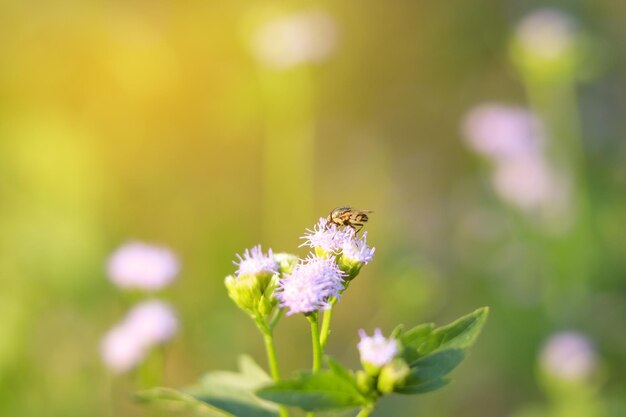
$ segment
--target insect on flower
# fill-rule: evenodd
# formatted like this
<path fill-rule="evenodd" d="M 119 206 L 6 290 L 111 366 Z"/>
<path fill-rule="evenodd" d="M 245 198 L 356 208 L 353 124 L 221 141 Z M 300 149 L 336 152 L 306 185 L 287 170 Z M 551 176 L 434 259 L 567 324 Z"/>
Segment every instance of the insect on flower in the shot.
<path fill-rule="evenodd" d="M 330 212 L 327 218 L 327 228 L 332 224 L 339 226 L 349 227 L 357 233 L 362 229 L 364 225 L 368 220 L 368 213 L 373 212 L 370 210 L 360 210 L 349 207 L 337 207 Z"/>

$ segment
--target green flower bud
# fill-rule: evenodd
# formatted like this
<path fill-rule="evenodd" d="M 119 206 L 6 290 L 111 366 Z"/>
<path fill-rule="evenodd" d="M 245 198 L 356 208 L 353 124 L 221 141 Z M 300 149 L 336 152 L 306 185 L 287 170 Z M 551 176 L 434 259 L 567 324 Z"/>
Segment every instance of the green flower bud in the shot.
<path fill-rule="evenodd" d="M 383 394 L 387 394 L 393 392 L 396 388 L 400 388 L 405 384 L 406 380 L 410 373 L 410 369 L 407 363 L 402 358 L 396 358 L 383 367 L 378 378 L 377 387 L 378 391 Z"/>
<path fill-rule="evenodd" d="M 357 386 L 361 393 L 367 396 L 374 392 L 375 392 L 376 378 L 367 372 L 363 371 L 356 371 L 356 378 Z"/>
<path fill-rule="evenodd" d="M 278 253 L 274 255 L 274 259 L 278 262 L 279 266 L 279 271 L 281 275 L 289 274 L 294 268 L 298 261 L 298 257 L 295 255 L 287 253 Z"/>
<path fill-rule="evenodd" d="M 254 318 L 261 317 L 266 317 L 270 314 L 276 303 L 273 293 L 277 276 L 270 273 L 263 272 L 256 274 L 245 274 L 237 277 L 231 276 L 226 277 L 225 282 L 229 297 L 234 301 L 237 306 Z"/>

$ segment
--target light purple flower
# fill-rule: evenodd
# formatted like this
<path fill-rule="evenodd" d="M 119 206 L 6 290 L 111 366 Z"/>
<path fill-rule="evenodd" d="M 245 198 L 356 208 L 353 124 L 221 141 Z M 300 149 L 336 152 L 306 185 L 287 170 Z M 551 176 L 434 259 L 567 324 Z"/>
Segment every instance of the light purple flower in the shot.
<path fill-rule="evenodd" d="M 237 254 L 239 261 L 234 263 L 238 268 L 236 272 L 237 276 L 248 274 L 257 274 L 266 273 L 277 274 L 279 270 L 279 263 L 274 257 L 271 249 L 268 250 L 268 254 L 264 255 L 262 251 L 261 245 L 258 245 L 249 250 L 247 248 L 244 252 L 243 257 Z"/>
<path fill-rule="evenodd" d="M 140 303 L 132 309 L 121 323 L 117 325 L 104 336 L 101 345 L 101 354 L 104 362 L 114 373 L 123 373 L 137 366 L 145 357 L 150 348 L 156 345 L 164 343 L 173 337 L 178 327 L 178 322 L 174 312 L 168 304 L 158 300 L 151 300 Z"/>
<path fill-rule="evenodd" d="M 540 153 L 543 140 L 543 130 L 539 121 L 530 111 L 521 107 L 497 103 L 487 103 L 476 107 L 467 114 L 462 125 L 462 132 L 466 142 L 471 149 L 497 163 L 520 157 L 524 157 Z"/>
<path fill-rule="evenodd" d="M 346 239 L 343 243 L 341 248 L 343 257 L 347 262 L 363 264 L 366 264 L 372 261 L 375 250 L 375 248 L 368 246 L 366 242 L 367 236 L 367 232 L 364 232 L 361 238 Z"/>
<path fill-rule="evenodd" d="M 286 69 L 304 63 L 322 61 L 332 53 L 337 42 L 337 29 L 334 19 L 325 12 L 318 10 L 308 10 L 275 19 L 267 23 L 256 31 L 253 36 L 252 43 L 253 51 L 259 60 L 268 67 L 276 69 Z"/>
<path fill-rule="evenodd" d="M 109 259 L 107 267 L 109 278 L 114 284 L 123 289 L 137 289 L 147 291 L 158 291 L 172 282 L 179 271 L 179 263 L 177 258 L 169 249 L 138 242 L 130 242 L 117 249 Z"/>
<path fill-rule="evenodd" d="M 524 49 L 540 58 L 547 59 L 557 59 L 567 53 L 572 47 L 575 40 L 576 32 L 576 26 L 570 17 L 557 10 L 551 9 L 545 9 L 534 12 L 525 17 L 519 24 L 516 30 L 516 37 L 518 41 Z"/>
<path fill-rule="evenodd" d="M 597 358 L 593 347 L 589 339 L 584 335 L 580 333 L 571 331 L 566 331 L 555 334 L 549 338 L 542 349 L 540 357 L 540 362 L 542 369 L 550 375 L 570 381 L 575 381 L 582 380 L 591 375 L 597 367 Z"/>
<path fill-rule="evenodd" d="M 388 363 L 399 353 L 399 349 L 397 341 L 393 338 L 387 339 L 383 336 L 381 330 L 376 328 L 372 337 L 368 336 L 363 329 L 359 329 L 360 341 L 357 345 L 362 363 L 368 363 L 378 367 L 382 367 Z"/>
<path fill-rule="evenodd" d="M 150 346 L 163 343 L 172 338 L 176 332 L 178 327 L 178 320 L 172 308 L 165 302 L 158 300 L 149 300 L 141 303 L 134 307 L 128 314 L 124 324 L 133 332 L 143 345 Z"/>
<path fill-rule="evenodd" d="M 351 229 L 342 230 L 334 223 L 329 224 L 327 218 L 320 218 L 317 224 L 311 229 L 307 229 L 307 233 L 300 239 L 305 239 L 305 242 L 301 246 L 308 246 L 312 248 L 319 248 L 326 252 L 332 253 L 336 253 L 341 250 L 345 242 L 354 238 L 354 231 Z"/>
<path fill-rule="evenodd" d="M 331 307 L 328 302 L 331 297 L 338 297 L 344 286 L 344 274 L 333 260 L 313 255 L 295 266 L 292 272 L 279 281 L 275 296 L 281 306 L 289 309 L 288 315 L 299 313 L 308 313 Z"/>
<path fill-rule="evenodd" d="M 101 344 L 101 352 L 102 358 L 107 367 L 115 373 L 123 373 L 128 371 L 136 366 L 145 358 L 146 352 L 146 348 L 141 342 L 139 338 L 134 335 L 129 327 L 122 323 L 109 331 L 104 337 Z"/>

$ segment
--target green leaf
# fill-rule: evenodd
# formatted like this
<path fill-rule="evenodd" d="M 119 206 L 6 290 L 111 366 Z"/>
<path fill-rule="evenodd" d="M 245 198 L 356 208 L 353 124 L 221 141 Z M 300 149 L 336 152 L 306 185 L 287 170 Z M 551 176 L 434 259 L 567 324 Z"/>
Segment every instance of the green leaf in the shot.
<path fill-rule="evenodd" d="M 260 397 L 278 403 L 298 407 L 308 411 L 319 411 L 338 410 L 360 406 L 367 402 L 353 382 L 347 378 L 344 372 L 337 373 L 332 370 L 324 370 L 314 373 L 300 373 L 295 379 L 282 381 L 257 390 L 256 394 Z"/>
<path fill-rule="evenodd" d="M 250 357 L 242 356 L 239 361 L 241 373 L 222 371 L 212 372 L 203 376 L 197 385 L 180 390 L 163 389 L 163 388 L 145 391 L 138 394 L 140 400 L 146 402 L 155 402 L 184 405 L 189 409 L 202 409 L 216 411 L 222 415 L 240 417 L 277 417 L 279 414 L 277 405 L 260 399 L 254 394 L 255 390 L 271 381 L 271 379 Z"/>
<path fill-rule="evenodd" d="M 356 387 L 356 378 L 354 374 L 350 369 L 346 368 L 338 362 L 331 357 L 327 356 L 326 361 L 329 367 L 333 373 L 351 383 Z"/>
<path fill-rule="evenodd" d="M 394 392 L 401 394 L 420 394 L 429 392 L 434 391 L 443 387 L 450 383 L 450 379 L 436 379 L 423 383 L 412 385 L 407 385 L 398 389 Z"/>
<path fill-rule="evenodd" d="M 192 396 L 180 391 L 173 389 L 160 387 L 156 387 L 138 392 L 135 396 L 135 399 L 144 404 L 156 405 L 170 410 L 200 412 L 212 412 L 219 415 L 233 417 L 233 415 L 196 399 Z"/>
<path fill-rule="evenodd" d="M 442 378 L 449 373 L 461 363 L 464 357 L 464 351 L 461 349 L 448 349 L 438 351 L 419 359 L 411 364 L 412 370 L 410 375 L 407 380 L 407 385 L 413 385 Z"/>
<path fill-rule="evenodd" d="M 433 330 L 427 341 L 417 348 L 419 354 L 424 355 L 439 349 L 452 348 L 466 349 L 473 344 L 480 332 L 487 318 L 489 310 L 488 307 L 483 307 L 445 326 Z"/>
<path fill-rule="evenodd" d="M 426 323 L 414 327 L 411 329 L 403 333 L 401 340 L 404 346 L 409 347 L 416 349 L 424 342 L 428 339 L 434 328 L 434 323 Z"/>

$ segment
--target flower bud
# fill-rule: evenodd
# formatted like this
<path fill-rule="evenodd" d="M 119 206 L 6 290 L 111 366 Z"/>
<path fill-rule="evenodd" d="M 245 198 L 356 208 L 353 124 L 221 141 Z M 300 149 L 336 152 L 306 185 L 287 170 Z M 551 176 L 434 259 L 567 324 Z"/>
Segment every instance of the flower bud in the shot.
<path fill-rule="evenodd" d="M 290 273 L 298 262 L 298 257 L 295 255 L 287 253 L 278 253 L 274 255 L 274 259 L 277 261 L 279 266 L 278 269 L 281 275 L 285 275 Z"/>
<path fill-rule="evenodd" d="M 378 378 L 377 387 L 378 391 L 383 394 L 387 394 L 393 392 L 395 389 L 403 386 L 407 378 L 410 373 L 410 369 L 406 362 L 401 358 L 394 359 L 383 367 Z"/>
<path fill-rule="evenodd" d="M 375 391 L 376 380 L 375 376 L 373 376 L 365 371 L 357 371 L 356 378 L 357 386 L 361 393 L 367 395 Z"/>
<path fill-rule="evenodd" d="M 347 274 L 346 280 L 349 281 L 356 277 L 362 267 L 373 259 L 375 249 L 368 246 L 366 241 L 367 237 L 367 232 L 364 232 L 362 238 L 358 239 L 352 234 L 351 238 L 343 240 L 341 250 L 341 254 L 338 260 L 338 264 L 342 270 Z"/>
<path fill-rule="evenodd" d="M 226 277 L 225 282 L 229 297 L 243 310 L 254 318 L 259 317 L 265 317 L 270 314 L 273 308 L 276 304 L 276 300 L 273 296 L 274 285 L 272 284 L 274 275 L 270 275 L 266 273 L 258 274 L 247 274 L 236 277 L 232 276 Z"/>

